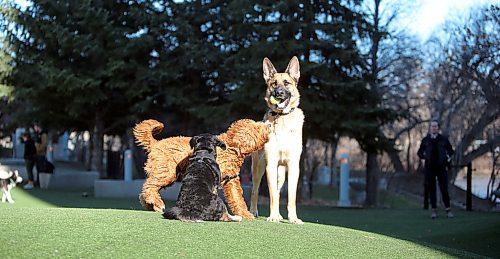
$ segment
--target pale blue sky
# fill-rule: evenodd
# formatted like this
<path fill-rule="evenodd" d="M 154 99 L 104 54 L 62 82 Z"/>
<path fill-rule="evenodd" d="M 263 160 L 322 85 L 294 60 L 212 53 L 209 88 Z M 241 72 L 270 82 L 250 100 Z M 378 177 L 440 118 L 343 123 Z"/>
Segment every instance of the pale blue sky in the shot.
<path fill-rule="evenodd" d="M 417 35 L 423 40 L 427 40 L 433 32 L 441 29 L 441 27 L 447 19 L 458 19 L 467 17 L 472 9 L 481 6 L 489 5 L 491 4 L 500 5 L 500 0 L 416 0 L 416 6 L 415 10 L 409 12 L 408 16 L 402 19 L 401 22 L 405 24 L 410 31 Z"/>

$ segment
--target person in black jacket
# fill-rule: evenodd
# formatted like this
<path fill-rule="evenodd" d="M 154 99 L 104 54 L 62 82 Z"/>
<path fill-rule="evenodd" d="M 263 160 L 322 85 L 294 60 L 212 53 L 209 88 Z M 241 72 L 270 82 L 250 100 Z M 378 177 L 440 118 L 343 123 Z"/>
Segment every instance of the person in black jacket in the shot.
<path fill-rule="evenodd" d="M 37 153 L 35 144 L 34 140 L 30 136 L 29 132 L 26 132 L 22 134 L 22 138 L 24 145 L 24 155 L 25 165 L 28 176 L 28 183 L 22 188 L 27 189 L 33 189 L 34 185 L 34 181 L 33 170 L 35 164 L 36 154 Z"/>
<path fill-rule="evenodd" d="M 34 133 L 34 140 L 36 149 L 35 164 L 38 173 L 45 172 L 47 172 L 47 157 L 46 159 L 48 140 L 48 135 L 47 131 L 42 128 L 39 122 L 35 122 L 33 125 Z"/>
<path fill-rule="evenodd" d="M 425 184 L 429 192 L 432 210 L 431 217 L 433 219 L 437 217 L 436 204 L 436 177 L 437 179 L 442 196 L 443 202 L 445 206 L 447 217 L 454 217 L 450 209 L 450 200 L 448 190 L 448 166 L 454 153 L 454 151 L 447 137 L 439 134 L 440 126 L 438 120 L 431 120 L 430 125 L 429 134 L 423 139 L 417 153 L 420 159 L 425 159 Z"/>

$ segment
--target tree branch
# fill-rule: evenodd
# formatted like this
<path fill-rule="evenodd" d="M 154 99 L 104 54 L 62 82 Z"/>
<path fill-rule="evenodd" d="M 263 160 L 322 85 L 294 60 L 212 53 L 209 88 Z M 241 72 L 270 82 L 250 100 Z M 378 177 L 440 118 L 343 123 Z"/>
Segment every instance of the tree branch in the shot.
<path fill-rule="evenodd" d="M 462 140 L 458 146 L 460 147 L 460 153 L 464 154 L 468 147 L 472 142 L 482 131 L 487 125 L 494 121 L 499 114 L 498 105 L 494 104 L 488 104 L 484 112 L 479 119 L 473 126 L 471 129 L 469 129 L 462 139 Z"/>
<path fill-rule="evenodd" d="M 493 139 L 489 139 L 486 144 L 481 145 L 476 149 L 470 152 L 466 155 L 463 157 L 461 162 L 462 164 L 466 164 L 473 161 L 476 158 L 492 150 L 498 146 L 500 145 L 500 136 L 496 135 Z"/>

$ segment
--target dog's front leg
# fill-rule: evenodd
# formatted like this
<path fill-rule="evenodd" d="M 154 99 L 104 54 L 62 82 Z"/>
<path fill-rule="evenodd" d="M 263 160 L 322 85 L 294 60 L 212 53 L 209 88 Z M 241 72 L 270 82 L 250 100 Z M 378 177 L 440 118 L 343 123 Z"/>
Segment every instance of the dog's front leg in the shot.
<path fill-rule="evenodd" d="M 238 215 L 246 219 L 253 219 L 255 218 L 253 214 L 249 212 L 247 206 L 243 197 L 243 192 L 239 178 L 236 178 L 231 180 L 224 185 L 224 194 L 227 202 L 233 214 Z"/>
<path fill-rule="evenodd" d="M 6 202 L 6 198 L 7 198 L 5 190 L 2 190 L 3 193 L 2 198 L 2 203 L 5 203 Z"/>
<path fill-rule="evenodd" d="M 11 196 L 10 193 L 7 195 L 7 202 L 12 203 L 14 203 L 14 201 Z"/>
<path fill-rule="evenodd" d="M 161 188 L 175 181 L 175 178 L 171 179 L 167 179 L 166 177 L 150 177 L 145 180 L 141 194 L 139 196 L 140 201 L 145 210 L 153 210 L 157 212 L 163 212 L 165 208 L 165 204 L 161 198 L 160 193 Z"/>
<path fill-rule="evenodd" d="M 4 195 L 6 199 L 7 202 L 12 203 L 14 203 L 14 200 L 13 200 L 10 192 L 12 188 L 9 188 L 9 186 L 7 186 L 7 190 L 4 191 Z M 3 201 L 3 198 L 2 200 L 4 203 L 5 201 Z"/>
<path fill-rule="evenodd" d="M 259 189 L 261 181 L 266 169 L 265 168 L 266 161 L 265 160 L 263 152 L 257 152 L 253 154 L 252 155 L 252 189 L 251 200 L 250 213 L 252 213 L 256 218 L 258 215 L 258 201 Z"/>
<path fill-rule="evenodd" d="M 267 221 L 272 222 L 280 222 L 281 218 L 279 211 L 279 201 L 278 178 L 278 161 L 270 156 L 268 156 L 268 162 L 266 168 L 266 172 L 268 184 L 270 201 L 270 215 L 267 219 Z"/>
<path fill-rule="evenodd" d="M 288 217 L 289 223 L 296 224 L 303 224 L 302 220 L 298 218 L 296 210 L 296 199 L 298 182 L 300 175 L 300 170 L 299 159 L 293 159 L 288 162 L 288 207 L 287 205 L 288 213 Z"/>

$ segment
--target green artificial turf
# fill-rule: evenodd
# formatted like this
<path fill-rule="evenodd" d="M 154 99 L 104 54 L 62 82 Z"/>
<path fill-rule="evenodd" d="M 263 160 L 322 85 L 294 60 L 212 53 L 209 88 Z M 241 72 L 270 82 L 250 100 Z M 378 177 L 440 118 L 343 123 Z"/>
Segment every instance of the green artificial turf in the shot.
<path fill-rule="evenodd" d="M 491 256 L 496 258 L 499 254 L 500 221 L 497 213 L 464 212 L 456 211 L 457 217 L 452 219 L 440 218 L 431 221 L 427 212 L 416 208 L 396 209 L 345 209 L 315 206 L 302 206 L 298 208 L 299 215 L 306 223 L 300 226 L 286 223 L 275 224 L 266 222 L 264 216 L 252 221 L 236 223 L 213 222 L 197 223 L 188 223 L 164 220 L 159 213 L 141 211 L 137 199 L 99 199 L 92 197 L 82 197 L 81 192 L 69 192 L 40 190 L 26 191 L 16 188 L 13 193 L 16 204 L 0 204 L 0 254 L 2 258 L 175 258 L 179 257 L 214 258 L 349 258 L 430 258 Z M 267 206 L 261 206 L 261 215 L 268 215 Z M 286 218 L 286 209 L 281 212 Z"/>

